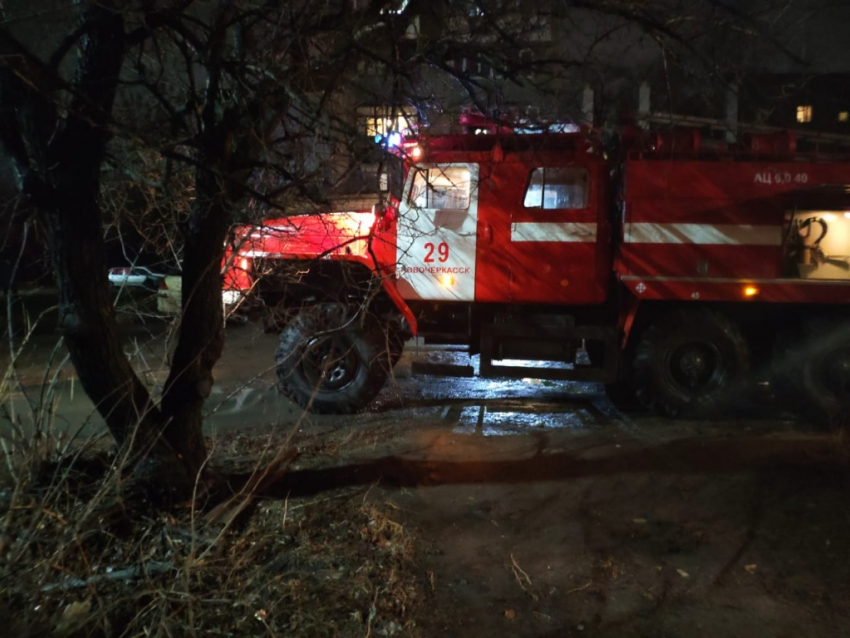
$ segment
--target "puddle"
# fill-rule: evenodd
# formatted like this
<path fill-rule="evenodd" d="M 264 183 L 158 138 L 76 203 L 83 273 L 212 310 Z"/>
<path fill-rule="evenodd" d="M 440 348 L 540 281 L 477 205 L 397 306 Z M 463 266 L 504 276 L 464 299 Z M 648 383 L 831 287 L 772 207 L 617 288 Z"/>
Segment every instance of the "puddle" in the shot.
<path fill-rule="evenodd" d="M 458 434 L 476 434 L 486 436 L 498 436 L 517 435 L 548 430 L 586 429 L 599 423 L 599 417 L 586 407 L 574 405 L 570 406 L 536 405 L 531 404 L 524 406 L 501 406 L 479 405 L 465 406 L 458 409 L 445 408 L 442 415 L 443 420 L 455 425 L 451 432 Z"/>

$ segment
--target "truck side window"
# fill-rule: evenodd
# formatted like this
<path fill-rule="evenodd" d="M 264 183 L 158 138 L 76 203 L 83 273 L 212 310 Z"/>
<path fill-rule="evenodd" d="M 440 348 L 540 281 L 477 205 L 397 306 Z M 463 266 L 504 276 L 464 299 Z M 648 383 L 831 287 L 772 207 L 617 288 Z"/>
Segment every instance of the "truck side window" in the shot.
<path fill-rule="evenodd" d="M 536 169 L 532 172 L 525 195 L 524 207 L 529 208 L 556 209 L 581 209 L 587 207 L 587 191 L 588 175 L 585 169 L 573 167 L 546 167 Z"/>
<path fill-rule="evenodd" d="M 463 210 L 469 208 L 470 196 L 470 172 L 468 168 L 456 166 L 446 167 L 417 168 L 409 198 L 409 203 L 413 206 L 425 209 L 440 209 Z"/>

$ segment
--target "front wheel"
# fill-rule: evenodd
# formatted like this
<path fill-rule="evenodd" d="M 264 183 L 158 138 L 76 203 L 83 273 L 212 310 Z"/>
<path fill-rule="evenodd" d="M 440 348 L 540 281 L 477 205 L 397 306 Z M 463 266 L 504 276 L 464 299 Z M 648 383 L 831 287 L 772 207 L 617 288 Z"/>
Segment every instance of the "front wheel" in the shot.
<path fill-rule="evenodd" d="M 737 324 L 721 314 L 707 309 L 691 310 L 682 309 L 668 314 L 651 325 L 643 334 L 638 344 L 634 361 L 634 379 L 638 399 L 646 406 L 665 416 L 686 418 L 718 416 L 742 388 L 750 363 L 748 344 Z"/>
<path fill-rule="evenodd" d="M 349 317 L 345 304 L 325 303 L 306 308 L 298 313 L 281 332 L 279 346 L 276 353 L 277 373 L 281 392 L 301 407 L 320 414 L 350 414 L 362 409 L 380 392 L 386 380 L 388 370 L 381 362 L 384 345 L 381 332 L 371 317 Z"/>

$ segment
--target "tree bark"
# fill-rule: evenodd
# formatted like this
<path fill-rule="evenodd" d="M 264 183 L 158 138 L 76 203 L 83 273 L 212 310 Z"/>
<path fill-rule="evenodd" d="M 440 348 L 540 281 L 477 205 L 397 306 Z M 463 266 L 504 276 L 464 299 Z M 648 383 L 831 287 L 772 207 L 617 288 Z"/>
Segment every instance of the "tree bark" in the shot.
<path fill-rule="evenodd" d="M 233 143 L 233 133 L 239 122 L 231 109 L 220 114 L 221 101 L 220 86 L 227 33 L 234 10 L 230 0 L 220 0 L 210 31 L 206 64 L 208 73 L 205 101 L 201 116 L 201 127 L 196 136 L 197 160 L 195 171 L 195 202 L 192 213 L 183 228 L 184 256 L 182 271 L 182 318 L 179 336 L 162 399 L 162 412 L 165 425 L 165 437 L 175 450 L 192 465 L 204 461 L 206 454 L 202 437 L 203 407 L 211 392 L 214 380 L 212 370 L 222 353 L 224 345 L 224 328 L 221 267 L 224 255 L 226 237 L 231 223 L 231 208 L 234 195 L 229 180 L 231 163 L 238 152 Z"/>
<path fill-rule="evenodd" d="M 79 46 L 80 52 L 76 78 L 68 87 L 54 71 L 27 53 L 6 31 L 0 31 L 0 51 L 4 58 L 0 73 L 0 130 L 7 152 L 14 157 L 22 192 L 34 203 L 44 224 L 59 295 L 59 325 L 81 385 L 105 421 L 113 437 L 135 461 L 148 460 L 136 466 L 150 485 L 162 487 L 161 497 L 182 499 L 189 496 L 206 457 L 201 430 L 201 410 L 196 404 L 193 418 L 175 418 L 174 412 L 164 416 L 126 359 L 119 336 L 107 279 L 100 199 L 100 174 L 109 137 L 109 125 L 125 51 L 124 20 L 114 0 L 100 0 L 82 13 Z M 64 88 L 73 95 L 65 113 L 59 114 L 60 93 Z M 193 441 L 190 450 L 185 441 Z"/>
<path fill-rule="evenodd" d="M 179 337 L 162 398 L 162 415 L 165 425 L 165 437 L 173 448 L 193 466 L 203 463 L 206 453 L 202 435 L 203 407 L 212 390 L 213 380 L 212 369 L 222 354 L 224 343 L 224 328 L 221 292 L 221 264 L 223 259 L 226 236 L 230 223 L 230 208 L 220 177 L 213 167 L 218 165 L 217 157 L 202 157 L 196 175 L 196 202 L 193 212 L 184 229 L 184 258 L 182 272 L 183 309 Z"/>

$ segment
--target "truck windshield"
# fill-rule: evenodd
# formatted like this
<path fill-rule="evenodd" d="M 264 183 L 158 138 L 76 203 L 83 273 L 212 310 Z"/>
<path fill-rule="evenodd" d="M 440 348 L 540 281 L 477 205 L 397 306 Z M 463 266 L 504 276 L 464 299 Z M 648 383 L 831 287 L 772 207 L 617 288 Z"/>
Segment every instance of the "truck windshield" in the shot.
<path fill-rule="evenodd" d="M 462 166 L 440 166 L 428 168 L 417 167 L 411 192 L 408 199 L 410 205 L 418 208 L 464 210 L 469 207 L 470 197 L 470 173 L 469 168 Z"/>

